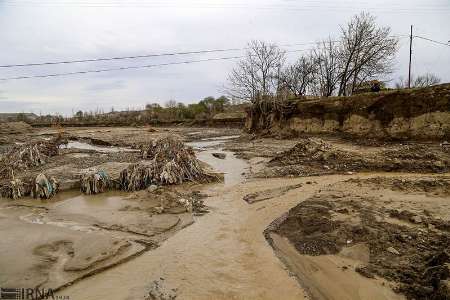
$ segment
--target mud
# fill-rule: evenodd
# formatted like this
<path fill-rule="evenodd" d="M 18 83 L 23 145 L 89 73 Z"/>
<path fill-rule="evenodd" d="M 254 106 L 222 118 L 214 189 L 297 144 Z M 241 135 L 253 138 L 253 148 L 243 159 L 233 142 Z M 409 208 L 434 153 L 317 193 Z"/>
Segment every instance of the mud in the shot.
<path fill-rule="evenodd" d="M 134 194 L 116 193 L 108 193 L 91 196 L 81 196 L 74 192 L 59 194 L 50 201 L 39 201 L 28 199 L 4 202 L 0 208 L 2 236 L 6 242 L 2 243 L 0 264 L 2 268 L 0 279 L 2 286 L 18 286 L 36 287 L 43 286 L 58 289 L 146 251 L 153 248 L 179 230 L 193 223 L 192 215 L 176 201 L 181 192 L 160 189 L 160 191 L 151 193 L 146 191 Z M 184 187 L 183 194 L 186 199 L 192 196 L 199 198 L 198 193 L 189 192 L 190 187 Z M 16 264 L 18 257 L 28 258 Z"/>
<path fill-rule="evenodd" d="M 404 295 L 409 299 L 448 299 L 450 295 L 448 288 L 450 258 L 448 254 L 450 242 L 450 204 L 446 189 L 449 177 L 431 178 L 427 181 L 421 178 L 384 178 L 376 177 L 365 179 L 353 179 L 333 185 L 294 207 L 275 224 L 266 231 L 267 238 L 275 245 L 283 242 L 272 237 L 272 232 L 286 238 L 299 254 L 282 259 L 294 261 L 292 265 L 301 279 L 308 275 L 304 268 L 298 268 L 297 259 L 304 262 L 313 260 L 312 256 L 323 256 L 337 259 L 353 252 L 355 247 L 366 249 L 355 257 L 352 253 L 353 262 L 349 264 L 339 264 L 341 276 L 348 276 L 349 272 L 355 272 L 364 277 L 375 280 L 379 279 L 387 281 L 387 285 L 394 291 Z M 311 282 L 310 294 L 314 298 L 340 299 L 333 295 L 332 287 L 320 285 L 325 291 L 319 292 L 317 282 Z M 411 182 L 438 182 L 442 184 L 432 184 L 435 191 L 431 196 L 425 192 L 419 196 L 420 185 L 411 190 Z M 357 300 L 357 289 L 349 297 Z M 395 183 L 394 190 L 386 182 Z M 379 184 L 380 180 L 384 185 Z"/>
<path fill-rule="evenodd" d="M 438 146 L 414 144 L 402 144 L 388 145 L 381 147 L 369 147 L 363 150 L 355 149 L 354 145 L 335 145 L 318 138 L 306 138 L 299 141 L 295 146 L 288 150 L 278 154 L 269 161 L 268 168 L 259 174 L 260 177 L 284 176 L 294 175 L 295 176 L 305 176 L 340 173 L 365 172 L 373 171 L 398 172 L 441 173 L 450 171 L 450 153 Z"/>
<path fill-rule="evenodd" d="M 273 198 L 282 196 L 292 189 L 296 189 L 302 187 L 301 183 L 296 185 L 291 185 L 284 187 L 272 189 L 265 190 L 254 193 L 248 194 L 243 197 L 243 200 L 250 204 L 257 202 L 268 200 Z"/>
<path fill-rule="evenodd" d="M 231 128 L 118 128 L 68 128 L 64 134 L 70 139 L 68 148 L 63 147 L 43 165 L 30 168 L 18 176 L 32 175 L 44 171 L 61 180 L 63 191 L 48 200 L 28 199 L 0 199 L 0 230 L 5 242 L 0 243 L 0 286 L 36 286 L 57 288 L 60 295 L 68 295 L 72 299 L 390 299 L 446 299 L 450 209 L 449 196 L 449 151 L 438 142 L 424 144 L 386 142 L 369 144 L 335 137 L 278 139 L 269 137 L 261 138 Z M 170 133 L 194 148 L 196 156 L 214 172 L 223 174 L 223 181 L 206 184 L 186 183 L 175 186 L 150 186 L 145 190 L 129 193 L 114 191 L 86 196 L 79 192 L 79 175 L 91 168 L 105 170 L 115 182 L 121 171 L 142 158 L 136 150 L 151 139 Z M 60 131 L 50 127 L 8 137 L 9 141 L 49 139 Z"/>

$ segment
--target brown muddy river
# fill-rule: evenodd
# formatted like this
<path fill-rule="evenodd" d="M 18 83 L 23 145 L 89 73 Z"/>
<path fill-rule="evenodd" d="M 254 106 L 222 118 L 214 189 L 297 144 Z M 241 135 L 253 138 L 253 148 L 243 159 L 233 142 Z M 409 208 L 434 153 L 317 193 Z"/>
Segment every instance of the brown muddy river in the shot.
<path fill-rule="evenodd" d="M 265 240 L 262 233 L 266 226 L 290 206 L 290 200 L 283 203 L 273 204 L 274 208 L 266 209 L 267 203 L 250 206 L 241 198 L 249 189 L 258 189 L 260 182 L 245 183 L 243 174 L 249 166 L 245 161 L 235 158 L 233 153 L 209 148 L 217 145 L 217 139 L 190 145 L 203 149 L 197 155 L 202 160 L 208 163 L 216 170 L 225 173 L 225 183 L 209 185 L 202 190 L 211 196 L 205 202 L 211 209 L 211 213 L 196 218 L 195 223 L 179 232 L 174 236 L 161 244 L 159 248 L 145 253 L 130 261 L 83 280 L 61 291 L 60 295 L 68 295 L 72 299 L 143 299 L 148 293 L 149 286 L 157 280 L 166 291 L 176 289 L 177 299 L 301 299 L 305 297 L 304 292 L 295 280 L 290 276 Z M 211 152 L 221 152 L 226 154 L 225 160 L 214 158 Z M 264 184 L 277 186 L 284 181 L 272 180 Z"/>

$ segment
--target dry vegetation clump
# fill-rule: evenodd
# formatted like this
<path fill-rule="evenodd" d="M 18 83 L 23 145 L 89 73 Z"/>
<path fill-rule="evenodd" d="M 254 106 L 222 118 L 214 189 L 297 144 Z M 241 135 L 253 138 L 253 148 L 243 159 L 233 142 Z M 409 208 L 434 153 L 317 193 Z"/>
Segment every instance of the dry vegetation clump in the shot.
<path fill-rule="evenodd" d="M 41 172 L 34 178 L 13 179 L 9 181 L 5 181 L 0 184 L 0 197 L 6 198 L 17 199 L 28 195 L 34 197 L 32 198 L 48 199 L 52 197 L 57 193 L 59 188 L 59 184 L 54 177 L 49 177 Z"/>
<path fill-rule="evenodd" d="M 152 184 L 162 185 L 175 184 L 180 184 L 184 182 L 209 182 L 215 180 L 216 177 L 206 172 L 191 147 L 185 146 L 183 142 L 171 136 L 164 136 L 153 141 L 147 145 L 143 146 L 141 152 L 142 156 L 146 161 L 131 165 L 122 171 L 119 178 L 121 189 L 128 191 L 132 191 L 144 189 Z"/>
<path fill-rule="evenodd" d="M 3 182 L 0 185 L 0 196 L 3 198 L 17 199 L 22 197 L 26 195 L 28 189 L 28 193 L 30 192 L 29 189 L 29 185 L 27 186 L 22 180 L 18 179 L 14 179 L 14 180 Z"/>
<path fill-rule="evenodd" d="M 0 158 L 0 177 L 6 179 L 14 179 L 14 173 L 18 171 L 25 170 L 31 167 L 36 167 L 45 164 L 48 158 L 52 156 L 56 156 L 58 154 L 59 146 L 65 142 L 60 135 L 52 140 L 29 143 L 21 144 L 23 145 L 16 145 Z"/>
<path fill-rule="evenodd" d="M 102 193 L 106 190 L 111 186 L 111 181 L 108 175 L 102 170 L 99 171 L 95 170 L 91 170 L 86 172 L 81 175 L 80 184 L 80 188 L 83 193 L 88 195 Z"/>

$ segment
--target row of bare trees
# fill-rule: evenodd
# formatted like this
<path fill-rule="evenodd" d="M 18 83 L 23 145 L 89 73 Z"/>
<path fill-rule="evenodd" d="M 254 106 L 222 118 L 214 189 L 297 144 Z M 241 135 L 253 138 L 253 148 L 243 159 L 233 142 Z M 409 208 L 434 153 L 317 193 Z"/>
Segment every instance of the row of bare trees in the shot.
<path fill-rule="evenodd" d="M 341 33 L 338 40 L 327 39 L 317 44 L 315 48 L 292 64 L 286 64 L 286 52 L 274 44 L 258 41 L 250 42 L 245 56 L 232 71 L 229 77 L 228 91 L 234 98 L 249 99 L 254 102 L 264 98 L 287 94 L 291 96 L 300 97 L 307 94 L 322 96 L 329 96 L 336 95 L 343 96 L 350 95 L 367 81 L 384 77 L 392 72 L 393 60 L 398 48 L 398 38 L 392 35 L 390 27 L 379 27 L 374 17 L 367 13 L 362 13 L 353 17 L 348 24 L 341 26 Z"/>

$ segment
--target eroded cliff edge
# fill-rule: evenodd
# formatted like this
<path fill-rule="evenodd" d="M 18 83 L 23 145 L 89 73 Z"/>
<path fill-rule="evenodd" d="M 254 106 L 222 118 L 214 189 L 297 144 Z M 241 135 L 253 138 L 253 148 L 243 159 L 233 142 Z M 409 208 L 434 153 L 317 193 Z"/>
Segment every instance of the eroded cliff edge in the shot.
<path fill-rule="evenodd" d="M 297 100 L 291 105 L 292 109 L 280 118 L 280 114 L 272 113 L 268 116 L 264 116 L 254 109 L 247 111 L 246 127 L 248 131 L 275 133 L 283 131 L 295 134 L 344 134 L 359 137 L 390 139 L 448 140 L 450 136 L 450 83 L 426 88 L 397 90 L 362 94 L 346 97 L 333 97 L 310 100 Z"/>

